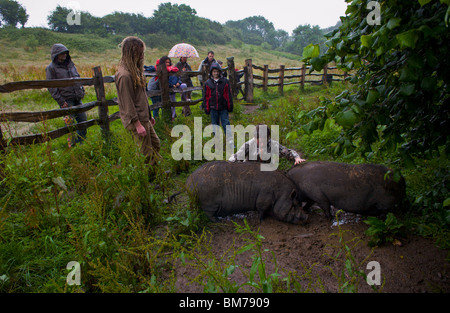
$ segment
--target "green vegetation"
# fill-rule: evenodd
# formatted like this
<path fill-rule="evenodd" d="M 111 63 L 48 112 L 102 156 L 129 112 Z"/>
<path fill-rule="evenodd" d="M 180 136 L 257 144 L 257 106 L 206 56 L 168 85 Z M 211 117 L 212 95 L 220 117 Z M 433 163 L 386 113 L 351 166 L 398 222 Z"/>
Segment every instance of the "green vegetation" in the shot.
<path fill-rule="evenodd" d="M 267 271 L 267 263 L 276 264 L 276 256 L 261 248 L 264 238 L 246 225 L 235 227 L 236 236 L 245 242 L 241 245 L 234 245 L 222 255 L 215 254 L 211 248 L 209 228 L 213 227 L 191 199 L 184 198 L 172 205 L 165 204 L 164 200 L 182 187 L 188 175 L 204 162 L 198 161 L 187 162 L 170 159 L 170 147 L 177 138 L 172 138 L 168 126 L 158 122 L 156 129 L 162 141 L 162 159 L 155 181 L 149 183 L 145 163 L 129 135 L 117 121 L 112 124 L 112 145 L 106 146 L 101 137 L 99 128 L 90 128 L 86 144 L 67 150 L 65 137 L 42 145 L 10 148 L 1 159 L 5 171 L 0 194 L 0 289 L 6 292 L 177 292 L 176 281 L 177 269 L 186 266 L 197 269 L 199 274 L 190 282 L 200 284 L 205 292 L 225 291 L 298 292 L 324 290 L 320 278 L 311 275 L 312 269 L 321 265 L 315 264 L 303 273 L 287 273 L 280 267 Z M 280 126 L 282 142 L 305 153 L 309 160 L 319 159 L 344 160 L 333 155 L 333 143 L 342 128 L 335 123 L 327 122 L 325 129 L 306 134 L 298 117 L 301 111 L 313 110 L 320 104 L 318 97 L 324 94 L 332 97 L 348 87 L 344 84 L 335 84 L 331 87 L 309 86 L 302 92 L 293 87 L 286 90 L 284 97 L 279 97 L 274 89 L 265 94 L 257 91 L 255 103 L 267 103 L 267 107 L 252 115 L 243 114 L 246 105 L 238 102 L 231 118 L 234 124 L 266 123 Z M 428 228 L 426 235 L 434 238 L 443 247 L 448 247 L 447 224 L 443 220 L 441 225 L 421 215 L 420 208 L 401 216 L 402 224 L 409 225 L 408 231 L 421 233 L 417 225 Z M 345 243 L 350 249 L 329 257 L 343 261 L 345 273 L 334 273 L 342 292 L 357 291 L 357 278 L 362 273 L 356 269 L 362 260 L 352 259 L 351 250 L 355 242 L 346 239 Z M 423 186 L 423 172 L 409 171 L 406 176 L 409 190 L 421 190 L 424 202 L 431 185 Z M 81 262 L 82 274 L 82 286 L 68 286 L 66 265 L 73 260 Z M 253 255 L 253 263 L 247 267 L 239 263 L 237 257 L 245 253 Z M 179 111 L 177 122 L 193 127 L 193 118 L 183 117 Z M 239 271 L 247 280 L 239 284 L 230 278 Z M 298 129 L 297 137 L 285 138 L 291 129 Z M 282 159 L 280 169 L 287 169 L 292 164 Z M 197 107 L 193 107 L 193 115 L 206 117 Z M 358 157 L 345 162 L 363 162 Z M 37 96 L 41 91 L 29 91 Z M 172 170 L 168 177 L 165 170 Z M 88 90 L 89 97 L 94 91 Z"/>
<path fill-rule="evenodd" d="M 158 121 L 155 128 L 161 140 L 162 158 L 154 180 L 150 182 L 147 175 L 148 169 L 133 140 L 118 120 L 111 125 L 112 138 L 109 146 L 104 142 L 98 127 L 89 128 L 87 142 L 72 149 L 67 149 L 67 136 L 38 146 L 10 147 L 0 159 L 0 292 L 176 292 L 179 269 L 188 266 L 197 270 L 197 276 L 184 278 L 190 283 L 200 285 L 205 292 L 232 292 L 245 291 L 268 292 L 301 292 L 324 291 L 320 277 L 313 277 L 312 272 L 317 263 L 299 273 L 288 272 L 276 265 L 276 255 L 263 249 L 264 238 L 246 223 L 235 224 L 234 231 L 243 244 L 234 244 L 220 256 L 213 248 L 210 232 L 214 227 L 188 196 L 181 197 L 179 202 L 169 205 L 164 200 L 183 188 L 186 177 L 204 161 L 176 161 L 171 158 L 171 146 L 178 138 L 171 137 L 171 126 Z M 330 160 L 354 163 L 382 163 L 400 170 L 406 179 L 408 196 L 411 206 L 407 212 L 396 212 L 385 220 L 369 219 L 371 241 L 375 246 L 391 241 L 399 235 L 417 234 L 430 238 L 441 248 L 449 249 L 450 203 L 448 193 L 448 137 L 435 139 L 436 127 L 430 132 L 419 130 L 428 125 L 427 119 L 438 122 L 447 117 L 440 110 L 448 99 L 448 76 L 441 70 L 446 58 L 433 49 L 438 57 L 427 56 L 433 64 L 423 65 L 416 56 L 425 53 L 426 44 L 419 40 L 409 47 L 399 42 L 386 53 L 377 56 L 378 41 L 392 33 L 378 28 L 371 46 L 348 33 L 351 28 L 358 29 L 363 11 L 356 0 L 349 7 L 350 17 L 331 38 L 333 49 L 324 59 L 335 53 L 361 80 L 324 86 L 307 86 L 302 92 L 297 85 L 287 87 L 282 98 L 274 88 L 266 92 L 255 90 L 255 103 L 260 109 L 251 114 L 245 114 L 247 104 L 237 100 L 231 120 L 234 125 L 260 124 L 279 125 L 281 143 L 302 152 L 308 160 Z M 10 27 L 0 29 L 0 42 L 9 48 L 1 51 L 0 77 L 2 81 L 42 79 L 50 45 L 60 41 L 71 47 L 78 68 L 84 77 L 92 76 L 92 66 L 101 65 L 106 76 L 114 74 L 120 52 L 116 46 L 124 36 L 111 34 L 103 36 L 53 32 L 42 29 L 16 29 Z M 340 228 L 333 236 L 339 243 L 329 245 L 338 253 L 327 256 L 343 264 L 342 272 L 333 272 L 339 292 L 357 292 L 363 260 L 356 260 L 351 251 L 363 241 Z M 244 44 L 239 40 L 233 40 L 230 45 L 199 45 L 199 53 L 204 54 L 210 49 L 219 48 L 221 56 L 235 56 L 237 67 L 251 55 L 254 64 L 299 65 L 294 56 L 284 52 L 268 53 L 263 46 Z M 0 99 L 1 110 L 35 110 L 56 108 L 45 89 L 2 95 Z M 27 132 L 36 133 L 64 125 L 60 119 L 30 126 L 2 123 L 2 131 L 7 138 Z M 66 265 L 71 261 L 80 262 L 82 271 L 82 286 L 68 286 Z M 149 45 L 148 64 L 167 53 L 167 49 Z M 428 8 L 438 8 L 438 18 L 445 17 L 437 1 L 421 1 L 423 13 L 429 14 Z M 316 48 L 308 47 L 303 55 L 316 65 L 322 62 Z M 421 39 L 438 38 L 424 26 L 415 25 Z M 193 117 L 183 117 L 179 108 L 176 124 L 184 124 L 193 130 Z M 409 70 L 416 65 L 428 74 L 420 80 Z M 390 57 L 400 58 L 394 72 L 386 69 Z M 445 38 L 440 19 L 427 18 Z M 432 97 L 419 99 L 425 111 L 417 111 L 414 100 L 426 93 Z M 192 116 L 203 116 L 204 124 L 210 119 L 195 105 Z M 251 265 L 240 264 L 238 257 L 251 254 Z M 115 97 L 114 84 L 107 84 L 107 99 Z M 414 133 L 411 125 L 416 116 L 424 118 Z M 96 98 L 93 88 L 87 88 L 86 102 Z M 398 14 L 416 14 L 419 8 L 400 10 Z M 240 272 L 246 280 L 239 283 L 230 278 Z M 422 82 L 426 77 L 436 81 L 436 88 Z M 280 170 L 288 169 L 292 164 L 281 159 Z M 424 150 L 411 148 L 423 138 Z M 390 30 L 406 30 L 392 21 Z M 401 109 L 401 123 L 392 117 Z M 370 61 L 372 65 L 360 64 L 361 57 Z M 90 39 L 97 41 L 98 46 L 85 44 Z M 395 94 L 397 106 L 390 107 Z M 440 49 L 445 50 L 447 46 L 436 42 Z M 407 125 L 408 118 L 410 123 L 407 129 L 396 126 Z M 118 110 L 111 106 L 110 115 Z M 197 91 L 192 99 L 201 97 Z M 426 142 L 423 137 L 432 134 Z"/>

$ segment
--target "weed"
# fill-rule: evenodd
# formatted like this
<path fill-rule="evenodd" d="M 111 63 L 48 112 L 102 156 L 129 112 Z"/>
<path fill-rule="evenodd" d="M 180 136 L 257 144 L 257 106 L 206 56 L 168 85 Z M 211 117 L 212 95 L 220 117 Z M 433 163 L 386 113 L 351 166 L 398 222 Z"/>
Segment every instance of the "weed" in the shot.
<path fill-rule="evenodd" d="M 364 242 L 352 232 L 348 230 L 344 230 L 340 224 L 338 216 L 341 210 L 336 213 L 336 217 L 338 232 L 330 235 L 330 237 L 337 237 L 338 243 L 336 244 L 327 244 L 327 248 L 333 251 L 337 251 L 334 255 L 330 255 L 327 251 L 324 255 L 335 261 L 337 263 L 344 267 L 340 271 L 340 273 L 334 270 L 331 266 L 327 266 L 330 270 L 332 274 L 336 279 L 338 284 L 338 293 L 354 293 L 358 292 L 359 285 L 362 277 L 365 283 L 367 277 L 365 273 L 361 268 L 366 265 L 374 250 L 372 249 L 371 253 L 362 261 L 358 261 L 353 254 L 353 250 L 359 245 Z M 373 291 L 377 291 L 376 287 L 372 286 Z M 379 291 L 383 288 L 384 284 L 383 284 L 378 291 Z"/>
<path fill-rule="evenodd" d="M 404 225 L 398 222 L 397 218 L 391 213 L 388 213 L 386 217 L 385 222 L 375 217 L 368 217 L 364 222 L 370 226 L 366 231 L 366 235 L 371 236 L 371 238 L 369 242 L 369 246 L 373 247 L 378 246 L 384 243 L 388 242 L 393 243 L 396 238 L 401 235 L 404 227 Z"/>

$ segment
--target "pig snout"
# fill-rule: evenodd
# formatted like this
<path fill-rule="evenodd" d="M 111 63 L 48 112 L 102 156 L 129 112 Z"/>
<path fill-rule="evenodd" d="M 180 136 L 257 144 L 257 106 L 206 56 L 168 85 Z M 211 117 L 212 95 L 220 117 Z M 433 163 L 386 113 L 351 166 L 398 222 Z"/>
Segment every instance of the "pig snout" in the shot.
<path fill-rule="evenodd" d="M 293 208 L 290 213 L 287 221 L 293 224 L 298 224 L 302 225 L 306 223 L 308 219 L 308 215 L 306 214 L 302 208 Z"/>

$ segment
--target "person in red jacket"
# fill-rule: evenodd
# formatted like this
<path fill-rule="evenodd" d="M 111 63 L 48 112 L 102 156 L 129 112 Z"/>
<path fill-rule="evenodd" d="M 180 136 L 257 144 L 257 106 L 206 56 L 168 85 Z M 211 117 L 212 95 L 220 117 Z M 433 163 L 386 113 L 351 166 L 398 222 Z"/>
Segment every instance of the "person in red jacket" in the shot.
<path fill-rule="evenodd" d="M 218 127 L 221 123 L 228 140 L 230 140 L 230 146 L 232 138 L 231 131 L 226 127 L 230 124 L 228 112 L 233 112 L 233 102 L 230 83 L 226 78 L 222 77 L 222 71 L 220 65 L 217 63 L 212 63 L 210 71 L 210 77 L 204 85 L 204 93 L 203 106 L 205 109 L 205 113 L 211 116 L 211 121 L 214 128 Z M 213 133 L 217 133 L 215 129 Z"/>

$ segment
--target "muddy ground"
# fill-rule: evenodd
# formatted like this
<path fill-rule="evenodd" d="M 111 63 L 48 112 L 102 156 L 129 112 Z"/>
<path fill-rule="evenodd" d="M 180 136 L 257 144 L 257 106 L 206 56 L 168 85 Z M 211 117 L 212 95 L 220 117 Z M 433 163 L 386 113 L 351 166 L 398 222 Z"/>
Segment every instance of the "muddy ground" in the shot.
<path fill-rule="evenodd" d="M 281 222 L 269 217 L 260 222 L 258 216 L 252 212 L 245 216 L 234 216 L 213 224 L 209 227 L 212 245 L 212 251 L 218 260 L 231 251 L 230 246 L 242 247 L 247 243 L 235 231 L 233 221 L 243 226 L 245 217 L 252 230 L 263 236 L 263 249 L 268 249 L 264 253 L 267 274 L 273 273 L 275 269 L 272 253 L 275 257 L 279 275 L 286 277 L 288 272 L 297 273 L 296 280 L 302 285 L 302 290 L 290 290 L 294 291 L 323 292 L 335 293 L 348 278 L 340 280 L 342 272 L 348 277 L 344 261 L 352 259 L 340 250 L 339 238 L 343 238 L 351 249 L 351 254 L 354 259 L 354 264 L 360 264 L 359 270 L 369 275 L 373 268 L 367 270 L 367 264 L 371 261 L 377 261 L 380 265 L 382 286 L 377 287 L 377 291 L 385 293 L 399 293 L 450 292 L 449 263 L 445 260 L 449 252 L 440 249 L 430 240 L 410 234 L 394 244 L 387 243 L 373 249 L 368 246 L 369 237 L 365 235 L 368 225 L 363 222 L 363 218 L 349 213 L 339 216 L 342 223 L 340 228 L 344 236 L 339 236 L 339 228 L 325 217 L 321 209 L 315 208 L 306 225 L 294 225 Z M 203 286 L 191 280 L 199 275 L 199 270 L 187 265 L 178 267 L 176 292 L 204 292 Z M 235 263 L 248 271 L 252 264 L 254 252 L 250 251 L 237 255 Z M 352 282 L 357 292 L 375 292 L 362 277 Z M 237 269 L 228 279 L 234 281 L 240 286 L 249 280 Z M 238 292 L 254 292 L 250 287 L 243 286 Z"/>

